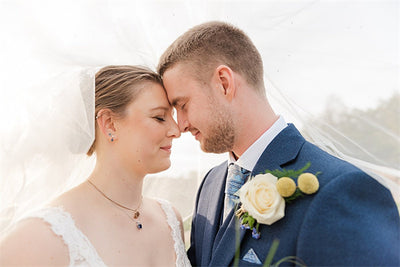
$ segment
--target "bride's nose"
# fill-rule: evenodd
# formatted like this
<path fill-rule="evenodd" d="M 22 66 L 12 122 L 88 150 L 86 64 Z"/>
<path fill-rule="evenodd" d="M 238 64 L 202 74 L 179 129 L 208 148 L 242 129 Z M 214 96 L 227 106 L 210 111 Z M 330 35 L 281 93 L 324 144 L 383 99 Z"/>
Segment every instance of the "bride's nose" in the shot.
<path fill-rule="evenodd" d="M 170 123 L 170 126 L 167 134 L 169 138 L 170 137 L 175 138 L 179 138 L 181 134 L 181 133 L 176 122 L 173 119 Z"/>

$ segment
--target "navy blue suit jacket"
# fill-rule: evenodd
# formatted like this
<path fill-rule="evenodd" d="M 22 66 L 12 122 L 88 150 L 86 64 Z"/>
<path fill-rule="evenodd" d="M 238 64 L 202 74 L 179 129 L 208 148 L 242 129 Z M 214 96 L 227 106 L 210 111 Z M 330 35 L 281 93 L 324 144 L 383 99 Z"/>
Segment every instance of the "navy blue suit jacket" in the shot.
<path fill-rule="evenodd" d="M 307 171 L 312 173 L 321 172 L 318 176 L 321 187 L 316 194 L 297 199 L 292 204 L 286 204 L 285 217 L 271 225 L 260 225 L 261 239 L 252 239 L 250 230 L 238 230 L 235 226 L 236 217 L 232 211 L 220 226 L 223 209 L 224 192 L 227 169 L 226 162 L 210 170 L 203 180 L 198 192 L 191 230 L 191 245 L 188 251 L 189 258 L 193 266 L 228 266 L 233 264 L 235 249 L 235 234 L 240 233 L 240 266 L 258 266 L 243 260 L 244 255 L 252 248 L 260 260 L 264 262 L 273 240 L 277 238 L 280 242 L 273 263 L 286 256 L 297 256 L 308 266 L 400 266 L 400 226 L 398 209 L 389 190 L 358 168 L 327 153 L 305 140 L 293 125 L 289 124 L 267 147 L 252 171 L 252 176 L 271 170 L 286 168 L 296 170 L 311 162 L 311 166 Z"/>

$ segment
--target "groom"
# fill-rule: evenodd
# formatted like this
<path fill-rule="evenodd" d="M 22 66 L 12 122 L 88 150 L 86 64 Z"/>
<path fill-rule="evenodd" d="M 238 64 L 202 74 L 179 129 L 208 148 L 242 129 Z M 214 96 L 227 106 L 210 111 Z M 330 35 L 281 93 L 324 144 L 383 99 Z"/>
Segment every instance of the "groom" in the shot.
<path fill-rule="evenodd" d="M 295 256 L 307 265 L 330 266 L 400 266 L 400 232 L 399 213 L 390 192 L 375 180 L 354 166 L 327 153 L 305 140 L 293 124 L 289 124 L 273 111 L 266 97 L 263 78 L 263 66 L 260 54 L 247 35 L 234 26 L 220 22 L 209 22 L 192 28 L 177 39 L 162 55 L 158 68 L 162 76 L 169 100 L 177 110 L 178 124 L 181 132 L 190 131 L 200 143 L 202 150 L 213 153 L 229 152 L 229 160 L 210 170 L 205 177 L 198 191 L 191 232 L 191 244 L 188 254 L 193 266 L 228 266 L 234 264 L 237 238 L 240 248 L 237 261 L 240 266 L 257 266 L 264 262 L 274 239 L 279 239 L 280 243 L 272 263 L 287 256 Z M 316 193 L 296 200 L 284 208 L 284 215 L 260 226 L 255 232 L 237 227 L 233 204 L 234 194 L 248 179 L 267 170 L 300 169 L 308 163 L 312 163 L 307 172 L 318 173 L 319 189 Z"/>

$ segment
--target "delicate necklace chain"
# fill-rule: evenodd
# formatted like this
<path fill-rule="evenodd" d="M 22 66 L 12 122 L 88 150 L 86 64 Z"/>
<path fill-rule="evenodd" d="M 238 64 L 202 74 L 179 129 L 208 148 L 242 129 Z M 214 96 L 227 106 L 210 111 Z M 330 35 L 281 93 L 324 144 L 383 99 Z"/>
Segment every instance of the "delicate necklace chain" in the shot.
<path fill-rule="evenodd" d="M 114 204 L 119 207 L 127 210 L 132 211 L 134 212 L 133 217 L 133 219 L 138 219 L 140 215 L 139 211 L 138 211 L 141 206 L 143 198 L 142 196 L 141 198 L 138 207 L 134 209 L 127 207 L 113 200 L 109 197 L 96 186 L 89 180 L 87 180 L 89 184 L 90 184 L 105 198 Z"/>
<path fill-rule="evenodd" d="M 125 210 L 121 209 L 121 210 L 128 218 L 136 223 L 136 227 L 139 231 L 140 230 L 143 228 L 143 224 L 136 218 L 138 217 L 134 218 L 136 217 L 131 217 Z"/>

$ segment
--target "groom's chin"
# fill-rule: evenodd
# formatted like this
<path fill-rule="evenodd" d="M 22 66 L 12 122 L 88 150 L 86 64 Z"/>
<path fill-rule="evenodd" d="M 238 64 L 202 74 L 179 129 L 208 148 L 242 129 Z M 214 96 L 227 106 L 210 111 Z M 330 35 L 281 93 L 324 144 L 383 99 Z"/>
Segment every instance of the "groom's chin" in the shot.
<path fill-rule="evenodd" d="M 225 153 L 229 151 L 231 150 L 228 150 L 224 147 L 220 146 L 216 146 L 209 144 L 201 142 L 200 143 L 200 147 L 203 152 L 209 153 L 220 154 Z"/>

